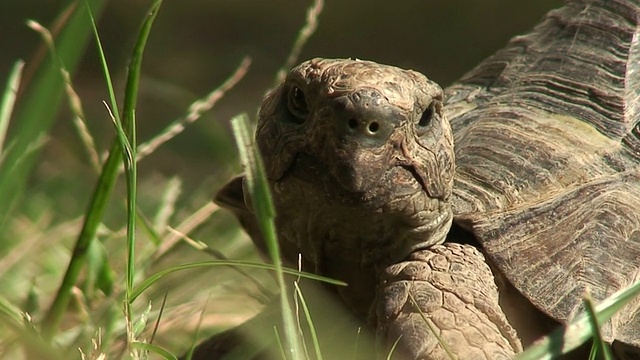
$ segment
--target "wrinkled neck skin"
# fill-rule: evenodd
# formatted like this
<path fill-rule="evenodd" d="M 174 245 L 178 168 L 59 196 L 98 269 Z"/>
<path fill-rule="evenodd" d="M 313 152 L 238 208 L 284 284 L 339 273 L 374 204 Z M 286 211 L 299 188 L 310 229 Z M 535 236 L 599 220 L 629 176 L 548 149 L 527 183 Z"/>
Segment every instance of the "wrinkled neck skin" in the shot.
<path fill-rule="evenodd" d="M 273 186 L 272 190 L 277 212 L 276 225 L 284 256 L 290 263 L 297 263 L 300 255 L 303 270 L 344 281 L 349 285 L 335 289 L 340 296 L 355 313 L 362 317 L 366 317 L 373 299 L 379 271 L 390 264 L 399 262 L 415 250 L 444 242 L 452 221 L 452 211 L 448 202 L 430 198 L 420 191 L 385 202 L 377 207 L 365 208 L 327 198 L 325 192 L 303 180 L 290 178 Z M 413 207 L 420 207 L 423 211 L 413 212 Z"/>
<path fill-rule="evenodd" d="M 397 198 L 373 208 L 364 208 L 326 197 L 325 193 L 297 178 L 292 178 L 275 185 L 272 189 L 276 205 L 278 232 L 284 242 L 295 245 L 296 253 L 301 253 L 309 264 L 307 268 L 314 270 L 322 270 L 322 260 L 325 256 L 334 258 L 338 254 L 343 254 L 346 260 L 357 263 L 364 267 L 375 265 L 383 266 L 400 261 L 412 252 L 423 247 L 443 243 L 451 225 L 452 215 L 450 203 L 437 199 L 429 198 L 422 192 L 417 192 Z M 421 211 L 404 213 L 408 207 L 421 207 Z"/>

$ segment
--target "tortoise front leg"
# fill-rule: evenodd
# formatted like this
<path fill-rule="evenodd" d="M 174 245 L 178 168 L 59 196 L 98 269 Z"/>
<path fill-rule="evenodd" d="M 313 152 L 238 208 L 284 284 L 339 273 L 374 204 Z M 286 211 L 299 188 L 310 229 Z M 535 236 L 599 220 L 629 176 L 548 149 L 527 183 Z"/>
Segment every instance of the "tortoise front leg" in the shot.
<path fill-rule="evenodd" d="M 474 246 L 447 243 L 414 252 L 404 261 L 390 266 L 383 270 L 376 299 L 372 309 L 372 315 L 379 345 L 384 347 L 383 353 L 388 353 L 395 343 L 394 358 L 409 359 L 451 359 L 451 354 L 460 359 L 509 359 L 522 350 L 521 342 L 499 305 L 499 294 L 492 273 L 483 256 Z"/>

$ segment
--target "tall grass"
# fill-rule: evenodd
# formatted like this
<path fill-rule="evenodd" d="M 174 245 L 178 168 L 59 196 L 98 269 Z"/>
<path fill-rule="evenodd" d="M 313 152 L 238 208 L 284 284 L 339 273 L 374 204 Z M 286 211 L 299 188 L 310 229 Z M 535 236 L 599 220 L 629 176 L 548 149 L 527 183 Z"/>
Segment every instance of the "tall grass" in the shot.
<path fill-rule="evenodd" d="M 4 150 L 3 160 L 0 166 L 0 222 L 0 234 L 4 229 L 9 215 L 16 204 L 24 195 L 25 185 L 36 161 L 39 149 L 38 142 L 49 131 L 61 102 L 64 91 L 64 83 L 60 73 L 59 64 L 63 64 L 70 73 L 77 67 L 91 32 L 90 21 L 84 6 L 74 1 L 69 7 L 63 10 L 55 24 L 55 28 L 60 28 L 56 36 L 57 55 L 51 53 L 41 61 L 30 62 L 27 70 L 32 76 L 28 85 L 24 89 L 12 120 L 20 124 Z M 86 0 L 87 7 L 91 8 L 94 14 L 100 14 L 104 5 L 104 0 Z"/>
<path fill-rule="evenodd" d="M 45 133 L 56 112 L 51 100 L 62 101 L 53 94 L 66 89 L 71 109 L 82 126 L 84 118 L 81 102 L 73 88 L 68 64 L 75 65 L 83 47 L 82 35 L 87 36 L 92 28 L 97 42 L 110 100 L 107 109 L 115 127 L 113 143 L 103 164 L 74 246 L 59 287 L 52 295 L 50 308 L 43 312 L 42 320 L 35 319 L 18 305 L 6 298 L 0 296 L 0 312 L 4 330 L 0 331 L 0 354 L 19 354 L 18 345 L 23 344 L 25 357 L 67 358 L 78 347 L 87 349 L 86 339 L 94 342 L 93 355 L 85 354 L 90 358 L 102 356 L 106 353 L 117 356 L 146 357 L 149 350 L 165 358 L 176 358 L 165 350 L 140 337 L 146 328 L 147 318 L 153 315 L 150 305 L 134 306 L 133 302 L 141 293 L 140 287 L 136 287 L 136 278 L 144 277 L 158 254 L 157 247 L 168 244 L 157 241 L 151 245 L 156 251 L 146 251 L 145 259 L 136 255 L 136 225 L 144 221 L 137 203 L 137 143 L 135 118 L 143 49 L 162 1 L 156 0 L 142 25 L 130 62 L 128 78 L 121 112 L 99 37 L 91 13 L 97 13 L 89 1 L 65 10 L 66 26 L 61 36 L 55 37 L 45 28 L 34 22 L 29 25 L 41 34 L 50 53 L 51 61 L 42 65 L 46 69 L 37 73 L 22 100 L 28 110 L 11 118 L 22 67 L 20 61 L 16 66 L 3 97 L 0 122 L 3 146 L 9 121 L 17 121 L 21 124 L 2 148 L 2 185 L 8 187 L 0 189 L 12 195 L 20 195 L 13 184 L 24 184 L 28 172 L 26 156 L 32 156 L 36 149 L 25 153 L 24 147 L 33 146 L 36 133 Z M 126 200 L 126 251 L 124 287 L 113 286 L 114 269 L 110 266 L 104 243 L 97 242 L 99 227 L 104 227 L 103 217 L 115 186 L 123 159 L 125 164 Z M 196 102 L 198 110 L 188 118 L 191 123 L 225 94 L 223 93 L 240 80 L 249 66 L 245 60 L 241 69 L 225 84 L 225 88 L 214 91 L 215 98 L 207 97 Z M 125 333 L 125 346 L 121 352 L 101 348 L 104 344 L 114 346 Z M 18 197 L 6 195 L 1 205 L 5 207 L 2 216 L 7 215 L 10 203 L 17 201 Z M 67 324 L 77 311 L 76 306 L 81 306 L 87 318 Z M 88 287 L 103 294 L 82 292 L 81 283 L 92 279 L 95 283 Z M 248 262 L 208 262 L 208 266 L 243 265 Z M 147 228 L 156 240 L 168 237 L 153 232 L 161 229 Z M 47 122 L 35 109 L 50 112 Z M 160 277 L 153 275 L 143 288 L 147 288 Z M 121 319 L 114 318 L 120 307 L 125 308 Z M 85 145 L 92 146 L 91 135 L 86 133 Z M 88 304 L 98 298 L 103 298 L 103 304 Z M 136 269 L 136 263 L 146 264 L 145 269 Z M 203 222 L 206 218 L 200 218 L 191 228 Z M 22 261 L 29 261 L 28 248 L 24 257 Z M 92 278 L 80 279 L 82 273 L 86 276 L 93 274 Z M 9 252 L 9 264 L 16 252 Z M 32 289 L 35 297 L 39 290 L 35 285 Z M 161 142 L 151 139 L 156 148 Z M 8 216 L 6 222 L 17 220 Z M 118 326 L 108 325 L 115 320 Z M 141 247 L 149 249 L 149 243 Z M 66 50 L 72 43 L 71 52 Z M 62 321 L 68 322 L 61 328 Z M 73 31 L 72 38 L 67 31 Z M 94 260 L 87 265 L 87 259 Z M 165 135 L 163 141 L 170 139 Z"/>
<path fill-rule="evenodd" d="M 269 245 L 271 264 L 257 263 L 255 251 L 248 259 L 230 260 L 201 241 L 192 239 L 190 234 L 207 221 L 218 221 L 214 231 L 229 254 L 243 253 L 232 245 L 248 239 L 227 225 L 228 215 L 217 213 L 217 207 L 205 199 L 195 208 L 177 208 L 182 181 L 175 178 L 151 185 L 137 175 L 137 164 L 214 106 L 248 71 L 250 59 L 243 59 L 235 72 L 217 88 L 194 102 L 184 115 L 148 141 L 139 141 L 136 128 L 137 106 L 144 48 L 163 1 L 155 0 L 143 20 L 130 58 L 127 81 L 120 104 L 93 17 L 99 17 L 104 1 L 88 0 L 72 5 L 63 11 L 53 33 L 35 23 L 30 24 L 44 37 L 49 56 L 37 68 L 29 82 L 24 84 L 24 64 L 18 60 L 9 77 L 0 104 L 0 228 L 6 240 L 0 247 L 0 273 L 6 274 L 0 281 L 5 291 L 0 293 L 0 358 L 60 359 L 81 358 L 89 359 L 150 358 L 176 359 L 195 336 L 205 336 L 222 330 L 218 325 L 203 325 L 206 304 L 210 298 L 220 301 L 222 294 L 234 291 L 200 275 L 221 279 L 240 268 L 235 275 L 253 285 L 247 286 L 258 293 L 281 292 L 278 300 L 285 331 L 276 335 L 281 340 L 282 356 L 289 359 L 322 358 L 324 353 L 314 327 L 318 319 L 307 303 L 298 284 L 288 285 L 285 274 L 342 285 L 338 282 L 285 268 L 281 262 L 273 221 L 275 215 L 259 156 L 252 139 L 250 121 L 242 115 L 232 121 L 256 214 Z M 40 216 L 33 220 L 15 212 L 15 204 L 24 197 L 27 181 L 55 117 L 56 109 L 65 101 L 70 104 L 78 131 L 78 139 L 89 155 L 89 166 L 98 172 L 86 210 L 80 218 L 50 223 L 57 199 L 46 199 Z M 87 40 L 92 33 L 97 43 L 109 100 L 105 107 L 113 122 L 113 140 L 104 161 L 87 125 L 83 105 L 71 79 Z M 590 339 L 594 339 L 598 350 L 609 358 L 607 347 L 599 335 L 598 328 L 629 300 L 640 293 L 640 283 L 597 305 L 587 304 L 589 311 L 567 326 L 554 332 L 519 357 L 523 359 L 549 359 L 571 350 Z M 317 27 L 323 2 L 317 0 L 309 10 L 306 23 L 283 69 L 295 63 L 302 47 Z M 117 226 L 106 224 L 105 214 L 113 203 L 125 203 Z M 186 312 L 198 317 L 181 331 L 174 325 Z M 141 204 L 146 192 L 152 193 L 157 207 L 150 209 Z M 126 194 L 116 198 L 119 177 L 123 168 Z M 201 302 L 192 302 L 194 288 L 200 289 Z M 8 135 L 9 122 L 21 123 L 16 131 Z M 240 306 L 235 302 L 225 309 L 229 312 Z M 309 331 L 302 331 L 302 321 L 310 324 Z M 275 283 L 264 270 L 276 273 Z M 303 321 L 296 311 L 297 304 L 302 310 Z M 243 299 L 261 296 L 242 294 Z M 296 296 L 296 303 L 289 302 L 292 294 Z M 335 311 L 336 320 L 343 315 Z M 173 262 L 165 263 L 174 254 Z M 185 262 L 181 256 L 190 254 Z M 41 264 L 34 267 L 32 259 Z M 282 80 L 282 70 L 276 77 Z"/>

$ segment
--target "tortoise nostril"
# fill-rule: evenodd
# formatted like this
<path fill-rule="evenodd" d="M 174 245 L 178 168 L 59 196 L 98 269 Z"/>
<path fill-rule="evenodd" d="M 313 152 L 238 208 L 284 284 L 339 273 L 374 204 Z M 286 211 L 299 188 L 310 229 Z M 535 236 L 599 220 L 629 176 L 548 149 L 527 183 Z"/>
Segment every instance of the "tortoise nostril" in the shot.
<path fill-rule="evenodd" d="M 369 134 L 373 134 L 377 133 L 380 129 L 380 124 L 376 121 L 372 121 L 366 126 L 366 130 L 367 130 Z M 354 118 L 350 118 L 347 123 L 349 128 L 352 130 L 356 130 L 358 129 L 360 125 L 358 120 Z"/>

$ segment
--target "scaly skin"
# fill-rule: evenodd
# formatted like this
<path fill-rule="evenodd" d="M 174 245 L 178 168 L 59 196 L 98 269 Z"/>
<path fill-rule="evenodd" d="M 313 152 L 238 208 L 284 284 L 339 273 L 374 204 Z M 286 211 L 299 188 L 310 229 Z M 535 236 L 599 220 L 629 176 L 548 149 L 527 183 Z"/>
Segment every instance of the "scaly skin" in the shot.
<path fill-rule="evenodd" d="M 499 307 L 498 290 L 491 271 L 482 254 L 474 246 L 451 243 L 446 243 L 412 253 L 406 261 L 387 267 L 382 274 L 373 314 L 377 328 L 377 336 L 386 353 L 399 338 L 395 352 L 396 358 L 449 360 L 454 353 L 459 359 L 509 359 L 522 350 L 519 338 Z"/>

